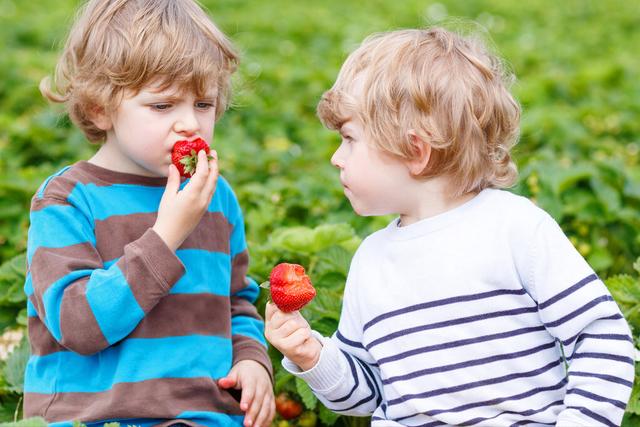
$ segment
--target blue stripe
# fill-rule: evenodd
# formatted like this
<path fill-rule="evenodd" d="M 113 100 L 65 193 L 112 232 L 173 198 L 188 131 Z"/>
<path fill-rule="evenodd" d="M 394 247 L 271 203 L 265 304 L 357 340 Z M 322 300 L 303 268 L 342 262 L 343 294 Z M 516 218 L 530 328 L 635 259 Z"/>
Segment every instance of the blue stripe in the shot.
<path fill-rule="evenodd" d="M 376 400 L 376 406 L 377 408 L 380 404 L 382 400 L 380 388 L 375 380 L 375 376 L 371 369 L 367 363 L 354 356 L 354 357 L 369 376 L 375 388 Z"/>
<path fill-rule="evenodd" d="M 354 378 L 354 385 L 350 391 L 344 396 L 340 398 L 333 400 L 329 400 L 329 402 L 334 403 L 340 403 L 349 399 L 358 387 L 359 385 L 359 377 L 357 373 L 355 365 L 352 359 L 351 355 L 342 350 L 340 350 L 343 354 L 349 364 L 352 378 Z"/>
<path fill-rule="evenodd" d="M 30 299 L 27 299 L 27 316 L 30 317 L 37 317 L 38 315 L 37 311 Z"/>
<path fill-rule="evenodd" d="M 85 270 L 76 270 L 64 276 L 49 286 L 42 296 L 42 300 L 45 312 L 45 323 L 48 328 L 56 340 L 61 341 L 60 318 L 61 302 L 62 300 L 64 289 L 77 280 L 88 277 L 93 270 L 87 269 Z"/>
<path fill-rule="evenodd" d="M 519 411 L 503 411 L 492 417 L 479 417 L 465 421 L 458 424 L 461 426 L 467 426 L 494 419 L 506 414 L 511 414 L 525 416 L 530 416 L 547 410 L 552 407 L 556 406 L 560 406 L 564 405 L 564 400 L 557 400 L 539 409 L 533 409 L 517 412 Z M 537 420 L 523 420 L 517 422 L 511 425 L 516 425 L 532 423 L 541 423 Z"/>
<path fill-rule="evenodd" d="M 614 399 L 610 399 L 581 389 L 575 388 L 567 390 L 567 394 L 576 394 L 594 401 L 608 403 L 623 410 L 626 408 L 626 403 Z"/>
<path fill-rule="evenodd" d="M 88 242 L 95 247 L 95 237 L 93 231 L 93 225 L 83 218 L 73 206 L 63 205 L 57 205 L 53 206 L 49 206 L 41 210 L 31 212 L 31 226 L 28 233 L 28 247 L 27 256 L 28 262 L 30 265 L 35 252 L 39 247 L 54 248 L 60 248 Z"/>
<path fill-rule="evenodd" d="M 561 300 L 587 284 L 592 282 L 598 279 L 598 276 L 595 274 L 591 274 L 574 285 L 570 287 L 556 295 L 552 297 L 546 301 L 539 304 L 539 309 L 541 310 L 546 308 Z"/>
<path fill-rule="evenodd" d="M 209 412 L 185 411 L 178 415 L 176 418 L 189 420 L 198 423 L 199 425 L 203 425 L 211 427 L 227 426 L 232 425 L 242 426 L 244 421 L 244 416 L 240 415 L 232 415 Z"/>
<path fill-rule="evenodd" d="M 632 382 L 621 378 L 610 375 L 593 373 L 588 372 L 574 371 L 570 371 L 568 376 L 577 376 L 584 377 L 597 378 L 606 381 L 623 385 L 632 388 L 633 384 Z"/>
<path fill-rule="evenodd" d="M 230 292 L 231 268 L 229 255 L 217 252 L 211 252 L 199 249 L 182 249 L 176 251 L 176 254 L 185 266 L 187 273 L 183 275 L 173 287 L 170 292 L 173 294 L 180 293 L 210 293 L 223 296 L 229 296 Z"/>
<path fill-rule="evenodd" d="M 592 334 L 584 333 L 580 332 L 574 336 L 562 342 L 562 344 L 566 346 L 570 345 L 573 341 L 577 339 L 576 345 L 582 342 L 586 339 L 593 339 L 612 340 L 627 341 L 633 343 L 633 340 L 631 336 L 624 334 Z"/>
<path fill-rule="evenodd" d="M 369 377 L 364 371 L 364 370 L 361 364 L 360 368 L 364 378 L 371 393 L 369 396 L 367 396 L 348 408 L 340 409 L 340 411 L 349 411 L 362 405 L 373 399 L 376 395 L 372 382 Z M 360 362 L 358 358 L 353 357 L 356 361 Z"/>
<path fill-rule="evenodd" d="M 412 312 L 441 306 L 456 303 L 472 301 L 489 298 L 502 295 L 524 295 L 526 291 L 523 289 L 503 289 L 483 293 L 459 296 L 428 302 L 406 307 L 382 314 L 367 322 L 363 327 L 363 331 L 365 331 L 370 327 L 383 320 L 396 316 Z"/>
<path fill-rule="evenodd" d="M 467 317 L 450 320 L 415 327 L 398 331 L 379 338 L 366 345 L 365 348 L 370 351 L 373 347 L 396 338 L 423 331 L 457 325 L 507 316 L 513 316 L 517 315 L 537 312 L 537 307 L 534 306 L 522 308 L 475 315 Z"/>
<path fill-rule="evenodd" d="M 573 406 L 568 406 L 567 409 L 575 409 L 591 418 L 600 422 L 607 426 L 612 427 L 617 427 L 617 424 L 611 422 L 611 421 L 604 417 L 600 415 L 595 413 L 588 409 L 583 407 Z"/>
<path fill-rule="evenodd" d="M 108 343 L 112 345 L 129 334 L 142 319 L 146 315 L 139 305 L 124 276 L 117 263 L 107 270 L 94 270 L 86 288 L 86 299 L 103 334 Z"/>
<path fill-rule="evenodd" d="M 249 277 L 246 277 L 249 283 L 246 287 L 236 292 L 233 296 L 237 297 L 242 298 L 254 304 L 260 293 L 260 289 L 256 281 Z"/>
<path fill-rule="evenodd" d="M 268 346 L 264 337 L 264 323 L 260 320 L 250 317 L 238 315 L 231 318 L 231 333 L 243 335 L 253 339 L 259 342 L 266 347 Z"/>
<path fill-rule="evenodd" d="M 517 352 L 491 356 L 447 365 L 438 366 L 417 371 L 404 375 L 393 376 L 382 380 L 383 384 L 390 384 L 397 381 L 403 381 L 422 376 L 456 370 L 459 369 L 491 363 L 498 361 L 514 359 L 526 356 L 555 347 L 555 341 L 525 350 Z"/>
<path fill-rule="evenodd" d="M 479 407 L 483 407 L 494 406 L 507 401 L 522 400 L 539 393 L 561 389 L 566 385 L 566 380 L 564 379 L 556 384 L 550 386 L 534 388 L 534 389 L 521 393 L 505 397 L 497 398 L 484 401 L 470 403 L 447 409 L 441 409 L 428 411 L 424 412 L 425 415 L 432 416 L 444 413 L 456 413 Z M 396 419 L 396 422 L 416 416 L 414 415 L 407 416 Z"/>
<path fill-rule="evenodd" d="M 98 186 L 92 182 L 87 184 L 78 184 L 69 196 L 69 200 L 86 200 L 88 196 L 90 199 L 84 203 L 90 205 L 90 211 L 93 215 L 93 221 L 104 220 L 112 216 L 157 212 L 158 207 L 165 188 L 160 186 L 156 187 L 150 186 L 127 184 L 114 184 L 107 186 Z M 116 203 L 112 202 L 115 200 L 119 201 Z"/>
<path fill-rule="evenodd" d="M 586 352 L 582 353 L 578 353 L 574 355 L 571 359 L 583 359 L 590 358 L 597 359 L 612 360 L 630 364 L 634 367 L 635 363 L 634 360 L 628 357 L 624 356 L 615 355 L 606 353 Z"/>
<path fill-rule="evenodd" d="M 337 331 L 336 332 L 336 336 L 340 341 L 349 346 L 357 348 L 364 349 L 364 345 L 359 342 L 350 340 L 344 337 L 339 330 Z"/>
<path fill-rule="evenodd" d="M 556 367 L 562 363 L 563 359 L 560 358 L 539 368 L 525 372 L 522 372 L 510 374 L 499 377 L 482 380 L 434 390 L 426 392 L 411 394 L 405 394 L 395 399 L 388 401 L 388 406 L 402 404 L 414 399 L 427 398 L 444 394 L 454 393 L 488 385 L 497 384 L 521 378 L 527 378 L 537 376 L 546 372 Z"/>
<path fill-rule="evenodd" d="M 605 302 L 613 301 L 613 298 L 609 295 L 603 295 L 593 300 L 587 304 L 579 308 L 559 319 L 551 322 L 545 323 L 546 327 L 555 327 L 561 325 L 585 312 L 598 305 Z"/>
<path fill-rule="evenodd" d="M 227 374 L 231 366 L 232 354 L 231 340 L 227 338 L 195 335 L 191 336 L 159 338 L 131 338 L 92 356 L 84 356 L 68 351 L 63 351 L 41 356 L 32 355 L 29 359 L 26 370 L 24 392 L 51 394 L 61 392 L 101 392 L 109 390 L 117 383 L 126 382 L 136 382 L 160 378 L 185 378 L 185 366 L 189 366 L 189 377 L 203 377 L 220 378 Z"/>
<path fill-rule="evenodd" d="M 27 298 L 31 296 L 32 295 L 34 291 L 32 277 L 32 276 L 29 270 L 26 275 L 26 277 L 24 287 L 24 292 L 27 297 Z"/>
<path fill-rule="evenodd" d="M 516 336 L 533 332 L 545 331 L 545 326 L 537 326 L 533 327 L 523 328 L 515 330 L 465 339 L 434 345 L 422 347 L 404 352 L 378 360 L 378 364 L 382 364 L 403 359 L 414 355 L 458 347 L 472 344 L 484 342 Z"/>

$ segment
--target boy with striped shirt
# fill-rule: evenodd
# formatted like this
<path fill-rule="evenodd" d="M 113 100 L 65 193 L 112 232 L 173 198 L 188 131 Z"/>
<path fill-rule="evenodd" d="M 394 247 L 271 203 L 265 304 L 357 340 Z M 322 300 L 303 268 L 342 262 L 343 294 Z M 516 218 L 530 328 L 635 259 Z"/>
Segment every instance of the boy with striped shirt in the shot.
<path fill-rule="evenodd" d="M 272 304 L 267 305 L 265 335 L 284 356 L 283 367 L 306 381 L 325 406 L 344 415 L 372 415 L 372 426 L 548 425 L 569 426 L 620 425 L 634 377 L 634 349 L 628 326 L 607 289 L 548 214 L 523 197 L 501 190 L 516 181 L 516 170 L 509 152 L 518 135 L 520 108 L 507 88 L 511 77 L 479 40 L 438 28 L 405 30 L 371 36 L 347 58 L 333 87 L 322 98 L 317 111 L 325 126 L 341 133 L 343 141 L 332 158 L 349 201 L 358 215 L 399 214 L 387 227 L 367 237 L 354 255 L 346 284 L 339 328 L 330 339 L 312 331 L 300 312 L 283 313 Z"/>
<path fill-rule="evenodd" d="M 93 158 L 68 166 L 45 181 L 32 200 L 27 281 L 29 336 L 32 354 L 26 366 L 24 416 L 41 416 L 54 425 L 71 425 L 74 420 L 97 426 L 109 421 L 141 426 L 161 425 L 268 426 L 274 414 L 271 367 L 263 334 L 263 322 L 252 303 L 259 293 L 256 283 L 246 277 L 248 258 L 242 213 L 231 187 L 219 174 L 215 150 L 210 160 L 201 149 L 194 176 L 182 182 L 170 152 L 177 141 L 212 140 L 215 123 L 227 107 L 231 76 L 239 60 L 231 43 L 194 0 L 92 0 L 85 4 L 70 34 L 57 69 L 54 88 L 45 79 L 40 88 L 50 100 L 65 103 L 73 121 L 91 141 L 102 143 Z M 232 389 L 241 389 L 238 402 Z"/>

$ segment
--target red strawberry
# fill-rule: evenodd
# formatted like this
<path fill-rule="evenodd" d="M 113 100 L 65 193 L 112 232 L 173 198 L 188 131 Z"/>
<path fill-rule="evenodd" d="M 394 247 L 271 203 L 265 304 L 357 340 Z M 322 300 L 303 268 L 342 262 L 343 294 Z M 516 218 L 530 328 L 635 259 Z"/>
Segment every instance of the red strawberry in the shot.
<path fill-rule="evenodd" d="M 282 263 L 275 266 L 270 273 L 269 287 L 271 294 L 271 298 L 280 310 L 287 312 L 299 310 L 315 297 L 316 292 L 309 278 L 305 273 L 305 269 L 301 265 L 286 263 Z"/>
<path fill-rule="evenodd" d="M 302 405 L 298 402 L 290 398 L 287 393 L 279 393 L 275 400 L 276 411 L 283 419 L 288 420 L 298 417 L 302 413 L 303 409 Z"/>
<path fill-rule="evenodd" d="M 172 149 L 171 158 L 172 156 L 172 162 L 177 168 L 181 176 L 186 177 L 191 177 L 195 172 L 197 161 L 197 154 L 200 150 L 204 150 L 209 160 L 213 158 L 209 155 L 210 151 L 209 145 L 202 138 L 197 138 L 191 141 L 185 140 L 181 140 L 175 143 Z"/>

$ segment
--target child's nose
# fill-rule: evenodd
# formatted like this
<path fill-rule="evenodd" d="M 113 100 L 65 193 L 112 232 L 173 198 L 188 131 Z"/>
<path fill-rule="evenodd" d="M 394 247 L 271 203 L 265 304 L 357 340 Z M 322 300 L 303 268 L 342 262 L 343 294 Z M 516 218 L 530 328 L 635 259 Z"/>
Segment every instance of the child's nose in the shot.
<path fill-rule="evenodd" d="M 342 169 L 344 164 L 343 157 L 341 151 L 342 144 L 341 144 L 331 157 L 331 164 L 336 167 Z"/>
<path fill-rule="evenodd" d="M 199 129 L 199 124 L 197 119 L 193 111 L 187 111 L 182 112 L 175 122 L 173 128 L 176 133 L 184 133 L 191 134 L 196 133 Z"/>

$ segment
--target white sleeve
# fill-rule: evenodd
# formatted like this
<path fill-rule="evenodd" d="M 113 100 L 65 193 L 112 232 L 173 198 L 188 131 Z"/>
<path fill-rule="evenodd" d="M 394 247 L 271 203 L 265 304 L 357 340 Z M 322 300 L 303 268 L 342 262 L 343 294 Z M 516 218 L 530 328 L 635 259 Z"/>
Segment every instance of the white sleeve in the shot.
<path fill-rule="evenodd" d="M 331 338 L 326 338 L 314 331 L 314 335 L 322 342 L 323 346 L 318 363 L 308 371 L 301 371 L 290 359 L 284 358 L 282 364 L 285 369 L 306 381 L 314 393 L 325 406 L 335 412 L 347 415 L 364 416 L 372 414 L 382 401 L 382 389 L 379 369 L 362 343 L 362 324 L 360 320 L 357 295 L 358 285 L 358 252 L 352 262 L 345 288 L 343 303 L 338 329 Z"/>
<path fill-rule="evenodd" d="M 604 284 L 570 242 L 555 221 L 546 214 L 544 218 L 537 226 L 531 245 L 525 268 L 529 291 L 537 302 L 540 317 L 549 333 L 561 342 L 568 367 L 568 382 L 565 403 L 566 408 L 558 417 L 557 426 L 577 425 L 620 425 L 631 390 L 634 374 L 634 347 L 629 328 L 618 307 Z"/>

